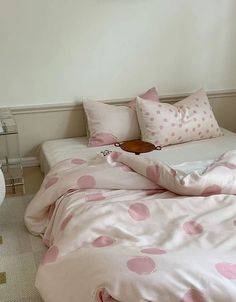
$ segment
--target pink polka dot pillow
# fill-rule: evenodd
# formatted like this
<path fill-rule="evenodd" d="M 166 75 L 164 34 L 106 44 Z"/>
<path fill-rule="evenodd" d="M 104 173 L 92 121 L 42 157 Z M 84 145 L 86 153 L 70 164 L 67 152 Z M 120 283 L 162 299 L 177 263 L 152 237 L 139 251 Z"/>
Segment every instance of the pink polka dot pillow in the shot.
<path fill-rule="evenodd" d="M 148 102 L 138 97 L 136 106 L 139 124 L 141 130 L 142 140 L 150 142 L 154 144 L 163 146 L 197 140 L 216 137 L 222 135 L 222 134 L 213 113 L 206 94 L 202 89 L 186 98 L 172 105 L 167 103 L 160 103 Z"/>
<path fill-rule="evenodd" d="M 136 139 L 140 139 L 140 130 L 139 126 L 136 112 L 135 108 L 136 104 L 136 99 L 123 106 L 119 106 L 115 105 L 105 104 L 101 102 L 89 100 L 85 100 L 83 103 L 85 111 L 87 118 L 89 134 L 89 141 L 88 146 L 91 147 L 106 145 L 116 143 L 114 142 Z M 160 102 L 155 88 L 151 88 L 142 96 L 148 98 L 144 102 L 151 101 Z"/>
<path fill-rule="evenodd" d="M 159 102 L 159 97 L 157 91 L 155 87 L 153 87 L 151 88 L 143 94 L 139 95 L 140 98 L 147 100 Z M 126 105 L 129 107 L 134 110 L 136 110 L 136 99 L 132 100 Z"/>

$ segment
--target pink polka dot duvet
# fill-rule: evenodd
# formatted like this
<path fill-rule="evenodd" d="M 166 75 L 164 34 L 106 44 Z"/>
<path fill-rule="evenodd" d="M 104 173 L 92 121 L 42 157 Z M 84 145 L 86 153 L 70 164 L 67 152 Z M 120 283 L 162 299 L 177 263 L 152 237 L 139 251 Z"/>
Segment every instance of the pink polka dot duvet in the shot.
<path fill-rule="evenodd" d="M 40 189 L 27 208 L 25 215 L 25 223 L 31 233 L 42 236 L 44 242 L 48 249 L 39 267 L 36 278 L 36 286 L 45 302 L 114 302 L 235 302 L 236 288 L 236 151 L 228 151 L 219 158 L 202 172 L 184 173 L 161 162 L 119 152 L 113 152 L 105 157 L 99 156 L 92 160 L 87 161 L 76 158 L 65 160 L 54 167 L 45 178 Z"/>

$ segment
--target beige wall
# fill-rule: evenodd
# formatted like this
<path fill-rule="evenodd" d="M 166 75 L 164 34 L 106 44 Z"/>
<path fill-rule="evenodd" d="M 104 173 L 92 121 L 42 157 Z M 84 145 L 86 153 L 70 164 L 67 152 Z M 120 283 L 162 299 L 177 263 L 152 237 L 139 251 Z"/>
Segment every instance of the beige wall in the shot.
<path fill-rule="evenodd" d="M 0 0 L 0 106 L 31 105 L 67 103 L 69 104 L 83 96 L 100 99 L 126 97 L 136 95 L 154 85 L 158 86 L 160 94 L 174 94 L 194 91 L 202 87 L 209 91 L 232 89 L 236 89 L 236 20 L 235 16 L 236 0 L 98 0 Z"/>
<path fill-rule="evenodd" d="M 98 99 L 117 99 L 137 95 L 154 85 L 158 87 L 160 95 L 172 94 L 172 97 L 163 99 L 177 101 L 176 94 L 186 94 L 203 87 L 208 91 L 226 90 L 226 93 L 210 94 L 215 112 L 221 125 L 235 131 L 236 95 L 231 91 L 236 88 L 236 20 L 235 16 L 236 6 L 235 0 L 121 0 L 0 0 L 0 107 L 12 107 L 19 127 L 22 157 L 34 157 L 40 143 L 44 140 L 85 135 L 84 114 L 81 105 L 73 105 L 83 97 Z"/>
<path fill-rule="evenodd" d="M 71 104 L 64 105 L 58 104 L 59 105 L 47 106 L 34 106 L 12 107 L 18 125 L 20 138 L 21 152 L 23 157 L 35 157 L 37 154 L 38 148 L 41 143 L 46 140 L 53 139 L 80 136 L 86 136 L 86 126 L 85 117 L 82 104 L 75 105 Z M 223 92 L 208 93 L 209 98 L 218 121 L 221 126 L 236 132 L 236 121 L 235 117 L 236 113 L 236 91 L 227 91 Z M 186 94 L 184 95 L 175 95 L 162 97 L 161 100 L 165 102 L 167 101 L 174 102 L 184 98 Z M 123 102 L 126 100 L 114 100 L 115 103 Z"/>

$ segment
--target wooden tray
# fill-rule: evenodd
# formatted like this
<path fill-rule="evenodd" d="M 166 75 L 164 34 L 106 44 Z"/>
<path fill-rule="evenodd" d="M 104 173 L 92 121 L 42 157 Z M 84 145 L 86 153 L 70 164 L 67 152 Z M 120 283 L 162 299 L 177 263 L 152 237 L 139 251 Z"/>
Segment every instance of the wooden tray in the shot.
<path fill-rule="evenodd" d="M 119 147 L 123 150 L 129 152 L 134 153 L 137 155 L 139 155 L 141 153 L 145 153 L 150 152 L 156 150 L 161 150 L 161 146 L 155 146 L 154 144 L 140 140 L 129 140 L 131 141 L 120 142 L 122 143 L 117 143 L 113 144 L 117 147 Z"/>

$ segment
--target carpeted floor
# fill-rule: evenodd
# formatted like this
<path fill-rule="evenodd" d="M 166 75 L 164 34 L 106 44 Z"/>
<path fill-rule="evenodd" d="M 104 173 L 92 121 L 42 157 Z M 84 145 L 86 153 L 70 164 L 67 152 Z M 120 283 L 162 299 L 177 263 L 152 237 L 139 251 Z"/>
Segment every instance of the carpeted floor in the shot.
<path fill-rule="evenodd" d="M 0 302 L 43 302 L 34 285 L 35 275 L 40 261 L 46 250 L 45 246 L 42 244 L 41 239 L 33 236 L 25 229 L 23 218 L 25 209 L 32 196 L 26 195 L 25 196 L 7 197 L 0 208 Z"/>

